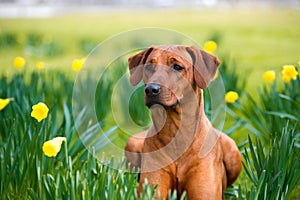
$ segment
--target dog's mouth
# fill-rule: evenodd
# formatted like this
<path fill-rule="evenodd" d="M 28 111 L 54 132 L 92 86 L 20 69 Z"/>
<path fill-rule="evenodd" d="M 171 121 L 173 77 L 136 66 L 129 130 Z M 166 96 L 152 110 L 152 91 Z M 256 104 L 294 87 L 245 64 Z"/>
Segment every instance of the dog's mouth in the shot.
<path fill-rule="evenodd" d="M 161 94 L 157 96 L 151 96 L 145 95 L 145 103 L 148 108 L 149 108 L 154 105 L 160 105 L 166 108 L 176 108 L 177 105 L 180 105 L 180 102 L 173 93 L 169 92 L 165 92 L 168 94 L 166 95 Z"/>
<path fill-rule="evenodd" d="M 154 100 L 150 101 L 146 99 L 146 105 L 149 109 L 150 108 L 154 105 L 160 105 L 164 107 L 175 109 L 177 105 L 181 105 L 180 104 L 179 100 L 176 100 L 175 103 L 170 104 L 170 103 L 163 102 L 156 100 Z"/>

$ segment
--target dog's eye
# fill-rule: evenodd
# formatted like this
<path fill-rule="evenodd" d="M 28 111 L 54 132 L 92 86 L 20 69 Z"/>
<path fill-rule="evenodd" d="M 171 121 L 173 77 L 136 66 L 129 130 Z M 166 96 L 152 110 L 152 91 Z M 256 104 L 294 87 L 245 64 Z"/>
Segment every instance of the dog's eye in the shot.
<path fill-rule="evenodd" d="M 181 66 L 177 64 L 175 64 L 171 67 L 176 71 L 181 71 L 185 69 Z"/>

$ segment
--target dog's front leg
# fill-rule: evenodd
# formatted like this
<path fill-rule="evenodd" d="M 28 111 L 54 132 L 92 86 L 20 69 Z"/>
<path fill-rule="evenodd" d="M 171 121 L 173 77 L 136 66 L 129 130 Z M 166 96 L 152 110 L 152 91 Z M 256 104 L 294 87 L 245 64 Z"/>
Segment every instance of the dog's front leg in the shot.
<path fill-rule="evenodd" d="M 236 180 L 242 169 L 242 158 L 241 154 L 238 149 L 234 141 L 226 135 L 222 133 L 221 138 L 221 143 L 224 156 L 223 160 L 225 167 L 227 179 L 227 186 L 229 186 Z"/>

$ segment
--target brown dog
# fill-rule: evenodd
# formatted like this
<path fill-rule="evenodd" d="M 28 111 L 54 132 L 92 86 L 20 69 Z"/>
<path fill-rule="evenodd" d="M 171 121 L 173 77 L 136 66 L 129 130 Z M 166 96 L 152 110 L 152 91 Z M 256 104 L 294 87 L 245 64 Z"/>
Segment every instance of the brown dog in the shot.
<path fill-rule="evenodd" d="M 129 139 L 125 148 L 125 154 L 131 167 L 141 167 L 141 173 L 139 191 L 140 193 L 146 178 L 151 185 L 157 185 L 156 196 L 160 195 L 163 199 L 167 198 L 169 189 L 177 191 L 178 197 L 186 190 L 188 199 L 199 199 L 212 200 L 221 199 L 227 186 L 232 184 L 238 176 L 241 170 L 241 155 L 233 140 L 226 135 L 213 128 L 204 113 L 202 89 L 206 88 L 215 75 L 219 62 L 217 58 L 193 46 L 189 47 L 176 45 L 162 45 L 155 47 L 151 47 L 129 58 L 130 80 L 131 84 L 136 85 L 143 79 L 145 86 L 145 103 L 151 110 L 153 124 L 149 130 L 133 136 Z"/>

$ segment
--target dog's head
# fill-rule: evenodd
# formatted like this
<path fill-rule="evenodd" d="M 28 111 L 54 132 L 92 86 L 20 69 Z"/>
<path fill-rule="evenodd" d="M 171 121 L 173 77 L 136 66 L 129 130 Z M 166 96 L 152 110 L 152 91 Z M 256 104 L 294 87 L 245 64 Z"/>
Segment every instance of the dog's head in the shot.
<path fill-rule="evenodd" d="M 151 47 L 129 58 L 130 81 L 132 85 L 136 85 L 143 79 L 145 86 L 145 104 L 149 107 L 155 104 L 160 104 L 166 107 L 173 107 L 181 103 L 182 98 L 183 99 L 188 88 L 192 88 L 195 90 L 196 87 L 203 89 L 207 87 L 213 78 L 220 63 L 216 57 L 201 50 L 194 46 L 189 47 L 178 45 L 160 45 L 162 46 Z"/>

